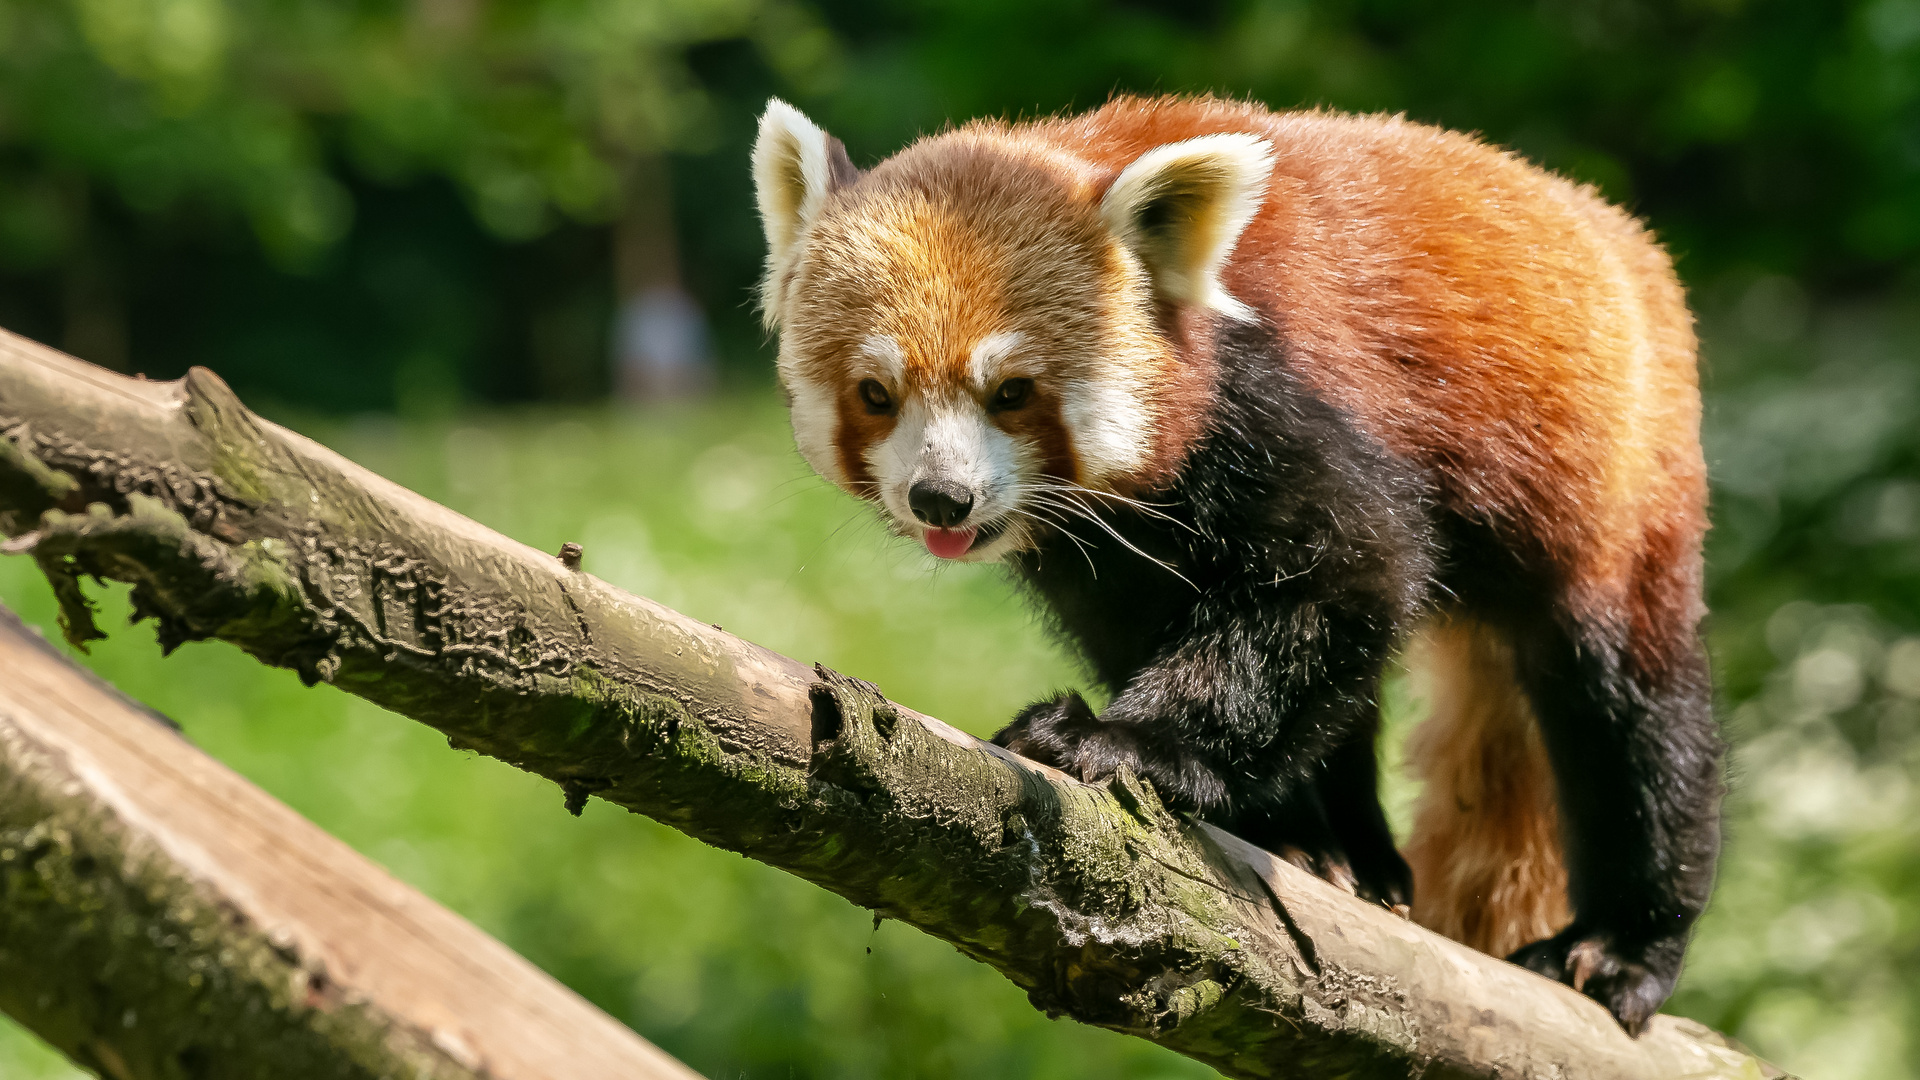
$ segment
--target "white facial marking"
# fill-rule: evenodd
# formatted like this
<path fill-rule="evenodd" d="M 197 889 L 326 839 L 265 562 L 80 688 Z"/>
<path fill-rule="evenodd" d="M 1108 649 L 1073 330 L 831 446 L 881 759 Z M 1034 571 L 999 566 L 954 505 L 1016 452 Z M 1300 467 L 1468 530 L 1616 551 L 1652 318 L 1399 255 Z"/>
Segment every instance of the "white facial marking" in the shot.
<path fill-rule="evenodd" d="M 870 473 L 877 483 L 879 499 L 888 512 L 905 527 L 910 528 L 915 520 L 908 502 L 908 492 L 918 461 L 920 447 L 930 420 L 929 410 L 923 399 L 916 397 L 903 403 L 892 431 L 887 438 L 867 450 L 866 458 Z"/>
<path fill-rule="evenodd" d="M 840 421 L 839 387 L 809 377 L 795 350 L 789 348 L 790 337 L 783 337 L 779 365 L 782 380 L 791 397 L 790 417 L 796 445 L 805 460 L 822 476 L 845 487 L 848 482 L 836 444 Z M 900 343 L 892 336 L 875 334 L 865 339 L 856 351 L 855 378 L 876 378 L 883 382 L 891 393 L 900 394 L 903 385 L 905 356 Z"/>
<path fill-rule="evenodd" d="M 976 388 L 982 391 L 990 390 L 998 380 L 1003 366 L 1025 341 L 1024 335 L 1017 332 L 1001 332 L 987 336 L 977 343 L 969 357 L 969 377 Z"/>
<path fill-rule="evenodd" d="M 1135 374 L 1119 365 L 1104 365 L 1086 378 L 1074 380 L 1062 389 L 1062 420 L 1069 433 L 1085 486 L 1100 488 L 1112 479 L 1134 473 L 1144 465 L 1150 440 L 1151 419 L 1143 405 L 1146 389 Z"/>
<path fill-rule="evenodd" d="M 903 405 L 890 436 L 867 453 L 867 464 L 879 487 L 879 500 L 903 530 L 911 534 L 924 528 L 914 516 L 909 501 L 909 490 L 916 481 L 935 478 L 960 485 L 972 495 L 973 505 L 966 524 L 983 528 L 999 524 L 1011 508 L 1028 456 L 1019 444 L 990 421 L 984 409 L 971 397 L 933 403 L 918 395 Z M 1011 537 L 1003 536 L 966 554 L 967 561 L 992 561 L 1009 549 Z"/>
<path fill-rule="evenodd" d="M 875 334 L 864 339 L 859 349 L 859 355 L 874 366 L 865 374 L 880 379 L 892 392 L 898 392 L 901 387 L 905 368 L 905 354 L 900 342 L 890 335 Z"/>
<path fill-rule="evenodd" d="M 834 388 L 783 369 L 783 381 L 791 397 L 790 417 L 796 445 L 802 456 L 817 473 L 831 481 L 845 486 L 847 479 L 834 444 L 839 422 L 839 412 Z"/>

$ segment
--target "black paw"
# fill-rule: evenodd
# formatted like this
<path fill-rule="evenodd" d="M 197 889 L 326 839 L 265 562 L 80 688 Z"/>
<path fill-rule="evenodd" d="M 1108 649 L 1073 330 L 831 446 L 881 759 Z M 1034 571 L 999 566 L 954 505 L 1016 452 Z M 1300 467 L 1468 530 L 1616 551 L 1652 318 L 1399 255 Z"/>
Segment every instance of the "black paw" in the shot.
<path fill-rule="evenodd" d="M 1628 1034 L 1637 1037 L 1670 994 L 1677 977 L 1679 948 L 1624 949 L 1614 944 L 1609 935 L 1574 924 L 1556 936 L 1522 948 L 1507 959 L 1544 976 L 1564 983 L 1605 1005 Z M 1661 954 L 1673 953 L 1670 964 Z"/>
<path fill-rule="evenodd" d="M 1204 813 L 1226 803 L 1227 791 L 1217 772 L 1202 760 L 1176 746 L 1171 748 L 1145 739 L 1137 725 L 1100 719 L 1077 693 L 1069 692 L 1029 705 L 991 741 L 1032 760 L 1061 769 L 1087 783 L 1099 783 L 1112 777 L 1123 765 L 1152 784 L 1161 798 L 1174 809 Z"/>
<path fill-rule="evenodd" d="M 1097 735 L 1100 721 L 1078 692 L 1064 692 L 1053 698 L 1032 703 L 1017 714 L 1014 720 L 993 737 L 993 742 L 1031 760 L 1058 768 L 1090 782 L 1106 778 L 1084 774 L 1082 746 Z"/>
<path fill-rule="evenodd" d="M 1298 790 L 1277 804 L 1247 810 L 1217 822 L 1223 828 L 1347 892 L 1390 907 L 1405 901 L 1387 896 L 1376 876 L 1367 874 L 1340 841 L 1317 790 L 1309 787 Z"/>
<path fill-rule="evenodd" d="M 1292 844 L 1281 844 L 1272 849 L 1272 853 L 1281 859 L 1320 878 L 1350 894 L 1361 895 L 1355 874 L 1344 855 L 1338 851 L 1322 848 L 1307 848 Z"/>
<path fill-rule="evenodd" d="M 1350 851 L 1348 857 L 1354 866 L 1354 891 L 1360 899 L 1368 899 L 1380 905 L 1404 913 L 1413 907 L 1413 870 L 1394 848 L 1362 858 L 1358 851 Z"/>
<path fill-rule="evenodd" d="M 1356 883 L 1356 894 L 1362 898 L 1403 913 L 1410 908 L 1413 896 L 1413 881 L 1411 869 L 1397 850 L 1390 846 L 1361 848 L 1346 844 L 1346 851 Z"/>

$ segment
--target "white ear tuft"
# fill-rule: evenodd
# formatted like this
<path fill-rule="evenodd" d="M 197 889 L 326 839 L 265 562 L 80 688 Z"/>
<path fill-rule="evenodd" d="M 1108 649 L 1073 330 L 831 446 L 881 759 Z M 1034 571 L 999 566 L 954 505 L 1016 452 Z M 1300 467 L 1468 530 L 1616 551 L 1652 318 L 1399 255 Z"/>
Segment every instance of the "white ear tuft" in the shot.
<path fill-rule="evenodd" d="M 1273 162 L 1270 144 L 1256 135 L 1224 132 L 1160 146 L 1140 156 L 1123 170 L 1102 200 L 1102 214 L 1109 229 L 1144 263 L 1158 295 L 1177 304 L 1209 307 L 1239 321 L 1253 321 L 1255 312 L 1223 289 L 1217 275 L 1265 197 Z"/>
<path fill-rule="evenodd" d="M 844 160 L 845 152 L 832 137 L 791 106 L 776 98 L 770 99 L 762 117 L 752 156 L 757 201 L 768 245 L 767 274 L 762 300 L 769 324 L 778 324 L 780 314 L 773 290 L 800 234 L 817 216 L 828 193 L 836 186 L 836 158 Z"/>

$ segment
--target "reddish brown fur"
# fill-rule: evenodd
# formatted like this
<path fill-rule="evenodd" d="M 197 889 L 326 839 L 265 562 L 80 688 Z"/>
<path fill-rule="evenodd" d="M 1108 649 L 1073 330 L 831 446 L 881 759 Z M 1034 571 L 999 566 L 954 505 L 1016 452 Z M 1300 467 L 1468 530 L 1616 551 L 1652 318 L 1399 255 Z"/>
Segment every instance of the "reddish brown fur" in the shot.
<path fill-rule="evenodd" d="M 873 487 L 874 481 L 865 457 L 866 448 L 883 442 L 895 424 L 895 415 L 870 413 L 858 397 L 857 390 L 852 394 L 844 395 L 839 403 L 840 422 L 835 441 L 836 451 L 848 485 L 856 491 L 865 494 Z"/>
<path fill-rule="evenodd" d="M 1406 746 L 1409 771 L 1424 784 L 1412 836 L 1404 853 L 1415 875 L 1413 917 L 1423 925 L 1490 954 L 1503 957 L 1532 942 L 1552 936 L 1570 921 L 1565 866 L 1560 854 L 1554 782 L 1538 726 L 1526 697 L 1516 682 L 1511 650 L 1490 627 L 1451 619 L 1426 632 L 1411 659 L 1429 678 L 1429 716 Z"/>
<path fill-rule="evenodd" d="M 893 335 L 905 347 L 905 385 L 912 393 L 971 394 L 965 379 L 971 349 L 989 334 L 1012 331 L 1024 334 L 1033 353 L 1050 356 L 1097 355 L 1106 328 L 1096 301 L 1111 290 L 1105 279 L 1122 271 L 1085 191 L 1059 185 L 1054 171 L 1027 172 L 1005 168 L 1005 157 L 980 153 L 961 139 L 936 156 L 902 156 L 884 164 L 835 206 L 853 212 L 827 218 L 808 240 L 812 252 L 799 287 L 813 302 L 789 316 L 784 334 L 808 347 L 810 366 L 821 382 L 844 387 L 840 407 L 842 465 L 850 478 L 866 474 L 861 454 L 886 436 L 893 418 L 869 414 L 845 368 L 869 333 Z M 1041 382 L 1033 406 L 1001 417 L 1002 426 L 1034 438 L 1050 471 L 1067 479 L 1078 478 L 1069 436 L 1059 424 L 1059 411 Z M 1040 237 L 1027 228 L 1027 213 L 1041 213 L 1058 226 Z M 1085 288 L 1062 288 L 1062 267 L 1072 267 Z M 860 267 L 857 280 L 835 277 L 849 267 Z M 1011 205 L 1024 213 L 995 213 Z M 955 206 L 979 209 L 959 216 Z"/>
<path fill-rule="evenodd" d="M 1039 124 L 1030 134 L 1113 172 L 1154 146 L 1215 132 L 1250 131 L 1272 140 L 1276 166 L 1269 195 L 1222 275 L 1229 292 L 1276 322 L 1293 370 L 1394 450 L 1426 467 L 1447 507 L 1494 529 L 1531 555 L 1576 615 L 1616 629 L 1646 676 L 1658 686 L 1672 658 L 1687 656 L 1701 615 L 1699 550 L 1706 522 L 1693 330 L 1672 265 L 1637 222 L 1593 193 L 1465 136 L 1390 118 L 1304 113 L 1276 115 L 1238 103 L 1127 99 L 1085 116 Z M 1568 918 L 1547 761 L 1499 647 L 1481 632 L 1456 628 L 1446 649 L 1458 693 L 1492 693 L 1510 708 L 1449 706 L 1412 748 L 1431 788 L 1410 855 L 1420 920 L 1498 956 L 1555 931 Z"/>
<path fill-rule="evenodd" d="M 1055 147 L 1113 174 L 1150 148 L 1215 132 L 1250 132 L 1271 140 L 1276 163 L 1270 192 L 1222 275 L 1230 292 L 1277 322 L 1289 361 L 1310 385 L 1349 410 L 1372 433 L 1438 478 L 1444 503 L 1537 551 L 1576 612 L 1619 627 L 1650 674 L 1684 648 L 1700 618 L 1698 544 L 1707 522 L 1691 317 L 1668 259 L 1634 220 L 1593 193 L 1466 136 L 1393 118 L 1311 113 L 1273 114 L 1253 105 L 1212 100 L 1122 99 L 1086 116 L 1048 121 L 1011 132 Z M 1168 403 L 1191 409 L 1205 400 L 1184 392 Z"/>
<path fill-rule="evenodd" d="M 1294 370 L 1394 450 L 1427 468 L 1448 508 L 1492 527 L 1534 558 L 1575 614 L 1615 628 L 1650 681 L 1664 682 L 1670 658 L 1687 656 L 1701 614 L 1699 548 L 1706 525 L 1693 326 L 1669 261 L 1635 221 L 1591 192 L 1464 136 L 1391 118 L 1302 113 L 1279 115 L 1238 103 L 1126 99 L 1083 117 L 1051 121 L 1020 131 L 1114 173 L 1154 146 L 1223 131 L 1255 132 L 1273 142 L 1276 167 L 1267 199 L 1221 275 L 1228 290 L 1275 322 Z M 1549 934 L 1568 919 L 1547 762 L 1502 648 L 1485 630 L 1442 631 L 1454 693 L 1494 695 L 1476 711 L 1454 700 L 1412 749 L 1431 788 L 1410 853 L 1421 920 L 1498 956 Z M 1204 400 L 1183 392 L 1168 402 L 1183 412 Z"/>
<path fill-rule="evenodd" d="M 1618 626 L 1651 673 L 1699 621 L 1697 544 L 1705 525 L 1692 322 L 1668 259 L 1631 217 L 1584 189 L 1466 136 L 1393 118 L 1268 112 L 1254 105 L 1205 99 L 1121 99 L 1091 114 L 1013 127 L 985 121 L 925 142 L 884 163 L 858 193 L 893 187 L 943 192 L 912 224 L 888 235 L 888 273 L 858 282 L 811 281 L 805 295 L 825 302 L 790 331 L 840 357 L 858 343 L 837 340 L 832 328 L 873 325 L 834 306 L 883 294 L 870 308 L 898 319 L 916 385 L 952 384 L 973 341 L 999 328 L 1018 327 L 1050 355 L 1074 355 L 1099 334 L 1101 313 L 1086 300 L 1116 290 L 1121 274 L 1095 214 L 1096 197 L 1124 166 L 1151 148 L 1205 134 L 1248 131 L 1271 141 L 1277 162 L 1269 194 L 1222 275 L 1229 291 L 1275 321 L 1294 369 L 1393 449 L 1431 470 L 1449 507 L 1525 542 L 1546 561 L 1576 611 Z M 1161 326 L 1181 348 L 1150 370 L 1160 445 L 1138 481 L 1149 486 L 1172 470 L 1199 429 L 1212 382 L 1201 333 L 1187 333 L 1164 312 Z M 844 414 L 848 428 L 869 428 L 850 388 Z M 1009 155 L 1044 167 L 1039 174 L 1004 167 Z M 827 246 L 852 240 L 828 230 L 812 241 Z M 866 265 L 825 255 L 811 266 Z M 854 214 L 848 233 L 865 233 L 872 221 Z M 954 221 L 951 206 L 980 209 Z"/>
<path fill-rule="evenodd" d="M 1497 533 L 1575 619 L 1625 640 L 1628 659 L 1657 688 L 1690 653 L 1701 610 L 1699 546 L 1706 524 L 1692 322 L 1668 258 L 1631 217 L 1584 189 L 1466 136 L 1392 118 L 1269 112 L 1252 105 L 1214 100 L 1120 99 L 1090 114 L 1015 126 L 982 122 L 916 144 L 834 200 L 877 200 L 872 213 L 826 216 L 809 241 L 807 307 L 787 313 L 785 330 L 824 382 L 843 384 L 840 448 L 849 479 L 865 475 L 859 453 L 884 434 L 857 399 L 844 367 L 858 345 L 840 327 L 900 333 L 913 385 L 956 393 L 971 345 L 985 334 L 1018 329 L 1046 356 L 1129 366 L 1141 376 L 1153 443 L 1145 464 L 1114 486 L 1153 489 L 1175 473 L 1206 420 L 1214 384 L 1209 312 L 1161 310 L 1155 325 L 1116 323 L 1133 306 L 1113 302 L 1138 285 L 1098 216 L 1099 198 L 1124 167 L 1152 148 L 1212 133 L 1249 132 L 1271 142 L 1275 164 L 1267 197 L 1220 275 L 1227 291 L 1275 325 L 1286 362 L 1308 388 L 1348 411 L 1360 427 L 1431 477 L 1443 508 Z M 1424 917 L 1481 947 L 1502 951 L 1565 919 L 1564 874 L 1539 851 L 1552 832 L 1551 783 L 1532 723 L 1512 712 L 1459 710 L 1425 737 L 1435 793 L 1498 806 L 1491 833 L 1427 811 L 1415 854 Z M 1464 631 L 1452 651 L 1471 687 L 1499 686 L 1500 648 Z M 1507 915 L 1474 917 L 1469 910 L 1498 891 Z M 841 267 L 874 267 L 879 275 L 835 281 Z M 1452 846 L 1469 864 L 1449 872 L 1438 852 Z M 1059 425 L 1057 408 L 1014 422 Z M 1523 856 L 1534 863 L 1506 872 L 1494 864 Z"/>
<path fill-rule="evenodd" d="M 997 415 L 996 422 L 1016 438 L 1034 447 L 1040 459 L 1039 474 L 1069 482 L 1078 482 L 1080 470 L 1070 434 L 1063 420 L 1060 401 L 1055 395 L 1036 385 L 1029 404 L 1022 409 Z"/>

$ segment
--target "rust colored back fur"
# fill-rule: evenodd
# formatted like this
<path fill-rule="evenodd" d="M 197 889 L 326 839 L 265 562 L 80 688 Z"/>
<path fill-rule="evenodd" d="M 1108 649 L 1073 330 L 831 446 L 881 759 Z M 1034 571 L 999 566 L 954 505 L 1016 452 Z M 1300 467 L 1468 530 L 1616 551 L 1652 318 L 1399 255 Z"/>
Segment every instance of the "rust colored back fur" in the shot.
<path fill-rule="evenodd" d="M 1426 784 L 1417 806 L 1413 836 L 1404 853 L 1415 875 L 1413 918 L 1420 924 L 1489 954 L 1503 957 L 1534 941 L 1552 936 L 1570 921 L 1552 774 L 1532 708 L 1515 679 L 1511 648 L 1492 627 L 1464 620 L 1449 620 L 1428 629 L 1414 647 L 1413 663 L 1430 681 L 1430 713 L 1408 743 L 1409 770 Z"/>
<path fill-rule="evenodd" d="M 1630 640 L 1630 658 L 1657 682 L 1674 656 L 1687 656 L 1700 618 L 1699 545 L 1707 523 L 1692 320 L 1669 259 L 1637 221 L 1593 192 L 1467 136 L 1390 117 L 1268 112 L 1256 106 L 1208 99 L 1120 99 L 1090 114 L 1013 129 L 1097 166 L 1117 169 L 1154 145 L 1216 132 L 1248 131 L 1271 141 L 1276 161 L 1268 197 L 1222 273 L 1229 291 L 1275 320 L 1292 371 L 1396 453 L 1429 471 L 1445 506 L 1518 542 L 1564 608 L 1587 623 L 1616 629 Z"/>
<path fill-rule="evenodd" d="M 1309 113 L 1274 114 L 1229 101 L 1125 99 L 1082 117 L 1035 126 L 1033 134 L 1109 169 L 1160 143 L 1218 131 L 1252 131 L 1272 141 L 1276 164 L 1268 197 L 1222 274 L 1229 290 L 1275 320 L 1291 370 L 1388 447 L 1428 471 L 1443 507 L 1502 536 L 1559 609 L 1626 642 L 1625 658 L 1650 685 L 1662 685 L 1690 655 L 1702 612 L 1699 547 L 1707 523 L 1692 320 L 1669 259 L 1637 221 L 1593 192 L 1470 137 L 1392 118 Z M 1427 784 L 1410 850 L 1418 922 L 1498 956 L 1558 932 L 1571 919 L 1553 776 L 1531 707 L 1515 680 L 1512 650 L 1490 627 L 1458 620 L 1434 627 L 1427 646 L 1435 679 L 1434 711 L 1409 746 L 1409 759 Z"/>
<path fill-rule="evenodd" d="M 839 430 L 842 481 L 870 495 L 860 461 L 884 432 L 850 389 L 848 326 L 878 326 L 904 341 L 938 340 L 926 357 L 909 348 L 907 365 L 959 374 L 971 343 L 994 329 L 1018 329 L 1054 367 L 1039 385 L 1088 381 L 1091 370 L 1139 400 L 1144 448 L 1136 465 L 1104 471 L 1106 487 L 1125 496 L 1164 489 L 1203 430 L 1213 401 L 1212 317 L 1186 310 L 1148 317 L 1132 262 L 1097 219 L 1099 200 L 1125 168 L 1156 147 L 1204 135 L 1258 135 L 1274 154 L 1266 197 L 1219 273 L 1223 287 L 1271 326 L 1290 376 L 1431 482 L 1434 509 L 1496 536 L 1542 604 L 1597 639 L 1618 642 L 1629 676 L 1656 691 L 1691 676 L 1702 606 L 1700 546 L 1707 522 L 1692 321 L 1669 259 L 1635 219 L 1584 188 L 1470 137 L 1391 117 L 1269 112 L 1255 105 L 1209 99 L 1121 99 L 1091 113 L 1019 125 L 982 121 L 922 141 L 880 166 L 809 235 L 818 256 L 802 267 L 809 303 L 793 307 L 783 332 L 783 370 L 819 381 L 819 428 Z M 1428 786 L 1410 851 L 1419 921 L 1498 956 L 1553 933 L 1569 920 L 1552 778 L 1535 719 L 1514 679 L 1512 649 L 1489 628 L 1462 621 L 1439 625 L 1428 646 L 1437 678 L 1436 708 L 1409 750 Z M 1075 455 L 1045 450 L 1060 476 L 1076 478 Z M 1065 432 L 1065 408 L 1035 414 Z M 937 210 L 965 228 L 928 224 Z"/>

